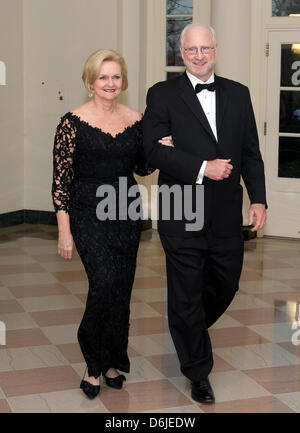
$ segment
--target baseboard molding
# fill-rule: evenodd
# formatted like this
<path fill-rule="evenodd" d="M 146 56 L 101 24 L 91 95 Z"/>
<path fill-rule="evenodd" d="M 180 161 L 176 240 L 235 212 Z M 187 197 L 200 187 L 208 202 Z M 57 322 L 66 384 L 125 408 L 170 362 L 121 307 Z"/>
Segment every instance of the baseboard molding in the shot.
<path fill-rule="evenodd" d="M 26 223 L 27 224 L 57 225 L 56 215 L 55 212 L 48 211 L 30 210 L 20 210 L 17 211 L 0 214 L 0 227 L 7 227 Z M 246 241 L 257 237 L 257 233 L 250 230 L 253 226 L 242 226 L 243 239 Z M 148 219 L 143 221 L 143 231 L 150 229 L 152 229 L 152 220 Z"/>
<path fill-rule="evenodd" d="M 0 214 L 0 227 L 7 227 L 15 225 L 23 224 L 24 222 L 24 210 L 21 210 L 17 211 Z"/>
<path fill-rule="evenodd" d="M 22 224 L 32 224 L 49 225 L 53 225 L 53 226 L 57 225 L 57 221 L 55 212 L 48 211 L 30 210 L 21 210 L 17 211 L 0 214 L 0 227 L 7 227 Z M 143 230 L 147 230 L 152 228 L 152 223 L 151 219 L 143 220 Z"/>
<path fill-rule="evenodd" d="M 0 227 L 7 227 L 26 223 L 27 224 L 36 224 L 53 225 L 57 225 L 55 212 L 46 211 L 30 210 L 24 209 L 26 210 L 22 210 L 0 214 Z"/>

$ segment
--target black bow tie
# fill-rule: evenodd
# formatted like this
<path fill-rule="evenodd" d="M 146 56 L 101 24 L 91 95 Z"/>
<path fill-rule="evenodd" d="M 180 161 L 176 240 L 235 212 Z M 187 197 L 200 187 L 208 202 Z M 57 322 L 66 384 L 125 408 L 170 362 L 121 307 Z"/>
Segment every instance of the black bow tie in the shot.
<path fill-rule="evenodd" d="M 195 92 L 198 93 L 205 89 L 209 91 L 215 91 L 216 86 L 215 82 L 211 82 L 213 83 L 206 84 L 202 84 L 198 83 L 195 87 Z"/>

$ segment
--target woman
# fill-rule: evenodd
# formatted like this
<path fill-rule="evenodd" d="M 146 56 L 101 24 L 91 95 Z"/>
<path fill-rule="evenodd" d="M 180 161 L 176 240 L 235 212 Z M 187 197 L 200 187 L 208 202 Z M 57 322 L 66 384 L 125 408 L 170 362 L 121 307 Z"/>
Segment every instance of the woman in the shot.
<path fill-rule="evenodd" d="M 65 260 L 71 260 L 73 252 L 73 239 L 86 271 L 89 282 L 89 289 L 85 311 L 78 332 L 78 340 L 87 365 L 84 377 L 80 385 L 86 395 L 90 398 L 96 397 L 100 390 L 100 375 L 103 374 L 107 385 L 121 390 L 125 376 L 117 371 L 129 372 L 130 365 L 127 353 L 129 322 L 129 305 L 136 264 L 136 258 L 141 230 L 141 219 L 136 220 L 120 218 L 104 220 L 98 211 L 99 198 L 95 195 L 99 186 L 108 185 L 116 190 L 116 212 L 125 199 L 128 207 L 134 198 L 119 196 L 119 178 L 126 179 L 127 189 L 136 184 L 133 173 L 144 176 L 154 171 L 146 167 L 143 153 L 141 127 L 141 114 L 117 102 L 117 98 L 121 91 L 127 88 L 127 69 L 124 59 L 113 50 L 98 50 L 90 55 L 85 63 L 82 78 L 91 98 L 88 102 L 63 116 L 56 132 L 54 147 L 54 169 L 52 193 L 58 224 L 58 252 Z M 166 145 L 172 145 L 171 137 L 165 137 L 159 143 Z"/>

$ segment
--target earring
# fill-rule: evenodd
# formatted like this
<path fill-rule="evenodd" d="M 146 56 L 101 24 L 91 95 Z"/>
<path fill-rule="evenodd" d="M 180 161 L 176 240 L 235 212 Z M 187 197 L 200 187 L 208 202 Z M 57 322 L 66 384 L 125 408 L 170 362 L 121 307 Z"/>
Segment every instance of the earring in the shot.
<path fill-rule="evenodd" d="M 93 92 L 94 90 L 92 87 L 91 90 L 88 95 L 91 99 L 92 98 L 94 94 Z"/>

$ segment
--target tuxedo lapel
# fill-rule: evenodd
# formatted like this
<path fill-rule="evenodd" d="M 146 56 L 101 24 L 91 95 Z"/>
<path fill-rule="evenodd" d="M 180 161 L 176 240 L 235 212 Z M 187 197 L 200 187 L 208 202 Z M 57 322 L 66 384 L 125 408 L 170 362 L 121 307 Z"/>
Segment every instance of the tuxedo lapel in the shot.
<path fill-rule="evenodd" d="M 216 141 L 215 137 L 212 131 L 206 116 L 198 99 L 198 98 L 190 81 L 185 72 L 180 78 L 180 95 L 183 100 L 186 104 L 191 110 L 201 123 L 204 128 L 214 141 Z"/>
<path fill-rule="evenodd" d="M 226 91 L 222 85 L 221 81 L 218 76 L 215 75 L 216 89 L 216 125 L 217 129 L 218 137 L 220 136 L 220 131 L 222 123 L 223 118 L 228 100 L 228 96 Z"/>

